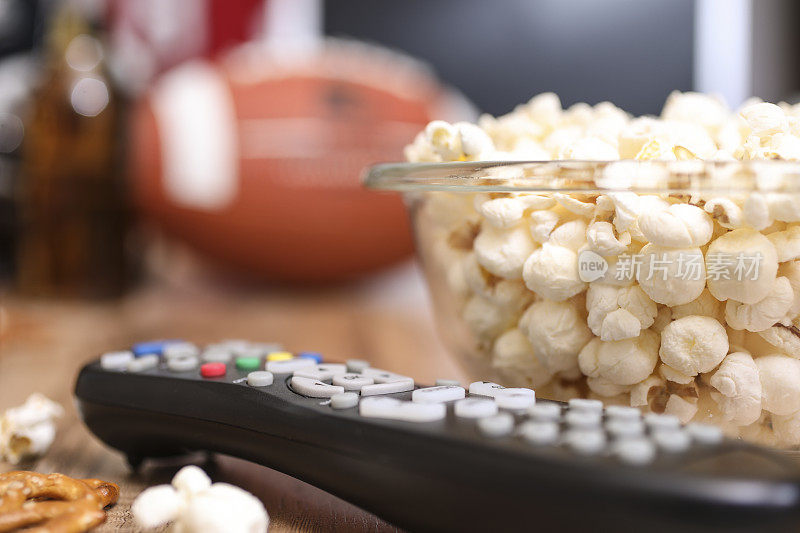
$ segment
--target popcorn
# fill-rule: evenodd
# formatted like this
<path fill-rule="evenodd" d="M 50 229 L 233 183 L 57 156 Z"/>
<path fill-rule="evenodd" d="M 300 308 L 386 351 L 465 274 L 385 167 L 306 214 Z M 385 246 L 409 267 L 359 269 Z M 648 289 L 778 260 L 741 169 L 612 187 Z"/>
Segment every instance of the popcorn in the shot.
<path fill-rule="evenodd" d="M 528 308 L 519 320 L 519 329 L 526 334 L 535 354 L 546 368 L 552 373 L 568 371 L 576 367 L 578 354 L 591 338 L 591 333 L 579 311 L 575 302 L 567 301 L 554 301 L 545 299 L 534 303 Z"/>
<path fill-rule="evenodd" d="M 721 269 L 720 276 L 710 272 L 707 282 L 709 291 L 718 300 L 732 299 L 738 302 L 752 304 L 758 302 L 768 294 L 774 283 L 778 268 L 777 255 L 775 248 L 768 238 L 754 230 L 744 228 L 730 231 L 711 242 L 706 253 L 706 262 L 715 264 L 723 262 L 724 269 Z M 737 263 L 747 257 L 758 258 L 758 272 L 753 276 L 738 276 L 735 271 Z"/>
<path fill-rule="evenodd" d="M 18 464 L 21 460 L 45 454 L 54 440 L 56 432 L 55 419 L 63 416 L 63 408 L 57 403 L 52 401 L 40 394 L 34 393 L 20 406 L 7 409 L 0 418 L 0 460 L 4 459 L 13 464 Z"/>
<path fill-rule="evenodd" d="M 592 250 L 603 256 L 615 255 L 619 255 L 626 252 L 631 242 L 631 237 L 629 232 L 623 232 L 617 236 L 611 223 L 603 221 L 599 221 L 591 224 L 587 229 L 586 234 L 587 242 Z"/>
<path fill-rule="evenodd" d="M 794 302 L 794 296 L 792 287 L 788 279 L 784 277 L 779 277 L 775 281 L 769 293 L 762 299 L 754 304 L 744 304 L 729 299 L 726 304 L 725 315 L 727 324 L 734 329 L 745 329 L 752 332 L 759 332 L 771 327 L 784 319 Z"/>
<path fill-rule="evenodd" d="M 787 118 L 783 110 L 778 105 L 763 102 L 750 105 L 741 110 L 740 115 L 751 130 L 751 133 L 757 137 L 767 137 L 787 130 L 789 126 Z"/>
<path fill-rule="evenodd" d="M 261 502 L 251 494 L 237 487 L 224 483 L 213 483 L 201 469 L 195 466 L 188 466 L 181 469 L 173 479 L 172 485 L 162 485 L 145 489 L 134 501 L 131 507 L 131 511 L 137 524 L 144 529 L 158 528 L 172 522 L 171 530 L 186 533 L 250 533 L 267 532 L 269 517 Z"/>
<path fill-rule="evenodd" d="M 762 396 L 763 408 L 771 413 L 779 415 L 789 415 L 800 410 L 800 360 L 795 359 L 781 354 L 770 354 L 755 359 L 762 388 Z"/>
<path fill-rule="evenodd" d="M 709 317 L 693 315 L 675 320 L 664 328 L 661 337 L 659 356 L 665 364 L 686 375 L 694 375 L 711 371 L 721 362 L 727 353 L 729 347 L 728 338 L 724 328 L 717 320 Z"/>
<path fill-rule="evenodd" d="M 604 284 L 592 283 L 587 291 L 586 306 L 588 312 L 587 323 L 594 334 L 598 336 L 603 340 L 621 340 L 637 336 L 641 330 L 646 329 L 653 324 L 657 311 L 657 305 L 637 286 L 620 288 Z"/>
<path fill-rule="evenodd" d="M 535 354 L 533 348 L 523 332 L 515 328 L 507 331 L 498 337 L 494 345 L 493 352 L 492 367 L 502 371 L 507 371 L 512 377 L 521 375 L 529 381 L 528 385 L 535 389 L 545 385 L 552 379 L 552 375 Z"/>
<path fill-rule="evenodd" d="M 619 341 L 603 341 L 596 338 L 589 342 L 581 351 L 578 357 L 579 367 L 582 373 L 592 378 L 599 377 L 618 385 L 633 385 L 647 378 L 653 371 L 658 360 L 659 340 L 658 335 L 648 330 L 644 330 L 638 338 Z"/>
<path fill-rule="evenodd" d="M 689 247 L 699 247 L 708 243 L 712 237 L 713 227 L 713 222 L 710 216 L 701 209 L 695 206 L 687 204 L 672 204 L 665 209 L 643 212 L 638 219 L 638 225 L 644 238 L 651 243 L 661 246 L 680 248 Z"/>
<path fill-rule="evenodd" d="M 666 248 L 651 243 L 643 247 L 640 253 L 640 266 L 636 272 L 636 279 L 643 290 L 655 302 L 671 306 L 689 303 L 701 294 L 706 284 L 706 273 L 702 251 L 698 248 Z"/>
<path fill-rule="evenodd" d="M 573 249 L 547 242 L 528 256 L 525 262 L 522 273 L 522 278 L 529 289 L 546 298 L 557 301 L 563 301 L 583 291 L 587 284 L 580 279 L 578 271 L 578 255 Z"/>
<path fill-rule="evenodd" d="M 729 198 L 714 198 L 707 201 L 704 206 L 704 210 L 711 215 L 713 219 L 717 221 L 722 227 L 729 229 L 736 229 L 743 226 L 744 214 L 742 208 Z"/>
<path fill-rule="evenodd" d="M 732 422 L 738 426 L 751 424 L 757 421 L 761 415 L 762 389 L 759 377 L 759 370 L 751 355 L 744 352 L 736 352 L 727 355 L 716 371 L 710 377 L 707 383 L 717 391 L 711 393 L 711 397 L 717 404 L 725 420 Z"/>
<path fill-rule="evenodd" d="M 533 240 L 527 228 L 520 226 L 505 230 L 498 229 L 490 225 L 484 225 L 474 241 L 474 249 L 478 263 L 491 273 L 503 278 L 516 279 L 522 277 L 523 265 L 536 248 L 536 244 Z"/>

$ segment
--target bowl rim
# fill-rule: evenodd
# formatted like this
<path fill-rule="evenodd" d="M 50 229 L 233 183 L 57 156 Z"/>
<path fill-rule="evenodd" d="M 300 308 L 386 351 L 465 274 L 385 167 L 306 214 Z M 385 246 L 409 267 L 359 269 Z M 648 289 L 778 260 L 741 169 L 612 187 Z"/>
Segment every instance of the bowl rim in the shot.
<path fill-rule="evenodd" d="M 655 194 L 736 193 L 770 192 L 781 193 L 800 193 L 800 163 L 780 160 L 714 161 L 693 159 L 677 161 L 646 161 L 628 160 L 606 161 L 573 160 L 523 161 L 473 161 L 421 163 L 395 162 L 377 164 L 366 168 L 362 174 L 362 183 L 367 189 L 406 192 L 487 192 L 578 193 L 601 194 L 611 192 L 630 192 Z"/>

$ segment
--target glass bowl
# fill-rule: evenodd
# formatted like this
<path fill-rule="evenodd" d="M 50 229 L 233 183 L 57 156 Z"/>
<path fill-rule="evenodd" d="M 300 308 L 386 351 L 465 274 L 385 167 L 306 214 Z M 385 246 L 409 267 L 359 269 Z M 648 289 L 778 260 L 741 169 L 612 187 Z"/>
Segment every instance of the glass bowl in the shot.
<path fill-rule="evenodd" d="M 519 161 L 381 164 L 367 170 L 364 184 L 371 189 L 403 192 L 413 225 L 417 249 L 432 296 L 438 330 L 446 345 L 474 379 L 494 379 L 505 385 L 535 387 L 538 396 L 560 400 L 583 397 L 675 416 L 683 422 L 694 421 L 717 424 L 729 435 L 782 448 L 800 448 L 800 164 L 776 161 L 718 162 L 686 160 L 669 162 Z"/>

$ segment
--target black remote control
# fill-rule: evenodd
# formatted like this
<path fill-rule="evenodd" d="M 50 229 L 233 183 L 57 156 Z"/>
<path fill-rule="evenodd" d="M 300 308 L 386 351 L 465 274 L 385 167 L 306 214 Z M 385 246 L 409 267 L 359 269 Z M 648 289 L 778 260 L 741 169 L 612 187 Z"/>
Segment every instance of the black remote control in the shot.
<path fill-rule="evenodd" d="M 138 344 L 131 350 L 105 354 L 82 369 L 74 389 L 85 424 L 105 443 L 125 453 L 134 468 L 144 459 L 204 450 L 228 454 L 266 465 L 322 488 L 411 531 L 609 530 L 632 531 L 796 531 L 800 522 L 800 468 L 786 454 L 724 438 L 715 426 L 681 425 L 673 416 L 642 414 L 634 408 L 604 407 L 595 400 L 574 400 L 566 404 L 538 399 L 530 389 L 509 389 L 484 381 L 465 386 L 442 380 L 432 387 L 418 387 L 411 378 L 372 368 L 360 359 L 341 364 L 323 363 L 318 353 L 288 354 L 271 345 L 229 341 L 201 348 L 186 342 L 160 341 Z"/>

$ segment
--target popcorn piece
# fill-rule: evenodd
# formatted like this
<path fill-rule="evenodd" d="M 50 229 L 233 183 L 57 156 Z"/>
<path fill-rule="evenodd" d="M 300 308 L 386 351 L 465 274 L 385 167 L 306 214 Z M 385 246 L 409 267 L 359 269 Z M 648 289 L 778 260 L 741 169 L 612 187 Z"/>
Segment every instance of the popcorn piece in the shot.
<path fill-rule="evenodd" d="M 723 227 L 729 229 L 736 229 L 741 227 L 744 223 L 744 214 L 742 208 L 729 198 L 721 197 L 708 200 L 704 206 L 704 210 L 708 213 Z"/>
<path fill-rule="evenodd" d="M 641 330 L 646 329 L 652 325 L 657 313 L 657 305 L 637 286 L 620 288 L 598 283 L 592 283 L 587 291 L 586 304 L 588 313 L 587 322 L 593 333 L 605 341 L 620 340 L 637 336 Z"/>
<path fill-rule="evenodd" d="M 610 222 L 600 221 L 591 224 L 587 229 L 586 235 L 588 243 L 591 249 L 602 256 L 619 255 L 626 252 L 631 242 L 631 238 L 630 233 L 624 232 L 616 237 L 613 226 Z"/>
<path fill-rule="evenodd" d="M 542 210 L 540 211 L 534 211 L 530 216 L 530 230 L 532 238 L 537 242 L 544 243 L 548 241 L 551 233 L 559 222 L 560 218 L 557 212 L 550 210 Z"/>
<path fill-rule="evenodd" d="M 666 248 L 651 243 L 642 248 L 640 255 L 640 265 L 636 273 L 636 278 L 644 292 L 655 302 L 671 306 L 686 304 L 700 296 L 706 284 L 706 271 L 702 253 L 699 248 Z"/>
<path fill-rule="evenodd" d="M 789 281 L 793 291 L 794 296 L 794 300 L 788 314 L 788 318 L 792 318 L 797 317 L 800 313 L 800 261 L 795 260 L 781 264 L 779 267 L 778 274 L 780 276 L 786 277 Z"/>
<path fill-rule="evenodd" d="M 546 298 L 557 301 L 563 301 L 585 290 L 587 284 L 580 279 L 578 268 L 578 255 L 573 249 L 547 242 L 538 249 L 531 253 L 525 262 L 522 272 L 522 278 L 529 289 Z"/>
<path fill-rule="evenodd" d="M 745 329 L 752 332 L 762 331 L 782 321 L 789 311 L 794 301 L 794 295 L 792 287 L 788 279 L 784 277 L 777 277 L 769 293 L 762 299 L 754 304 L 744 304 L 729 299 L 726 304 L 725 315 L 727 324 L 734 329 Z"/>
<path fill-rule="evenodd" d="M 464 309 L 462 317 L 469 328 L 476 336 L 479 341 L 485 341 L 493 339 L 513 324 L 515 318 L 513 311 L 495 304 L 486 298 L 476 295 L 469 299 Z"/>
<path fill-rule="evenodd" d="M 63 416 L 63 408 L 57 403 L 52 401 L 40 394 L 34 393 L 20 406 L 7 409 L 0 419 L 0 460 L 4 459 L 15 465 L 25 458 L 40 456 L 46 453 L 54 440 L 56 431 L 55 419 Z"/>
<path fill-rule="evenodd" d="M 665 364 L 661 364 L 659 368 L 659 373 L 665 380 L 684 385 L 691 384 L 695 378 L 694 376 L 685 374 Z"/>
<path fill-rule="evenodd" d="M 764 102 L 747 106 L 741 110 L 740 115 L 751 129 L 752 134 L 758 137 L 767 137 L 787 130 L 789 126 L 788 121 L 784 112 L 781 108 L 774 104 Z"/>
<path fill-rule="evenodd" d="M 781 354 L 772 354 L 756 358 L 755 363 L 758 368 L 762 391 L 762 404 L 764 409 L 774 414 L 781 415 L 789 415 L 800 410 L 800 360 L 795 359 Z"/>
<path fill-rule="evenodd" d="M 744 352 L 735 352 L 726 356 L 720 366 L 711 376 L 708 382 L 716 391 L 711 391 L 711 396 L 717 404 L 725 419 L 737 425 L 746 425 L 756 422 L 761 415 L 762 403 L 762 388 L 759 376 L 759 369 L 751 356 Z"/>
<path fill-rule="evenodd" d="M 698 207 L 687 204 L 673 204 L 665 209 L 645 212 L 641 214 L 638 220 L 638 225 L 645 239 L 652 243 L 660 246 L 680 248 L 704 246 L 711 239 L 713 230 L 713 222 L 710 216 Z"/>
<path fill-rule="evenodd" d="M 768 294 L 774 283 L 778 266 L 776 249 L 767 237 L 754 230 L 742 228 L 729 232 L 712 241 L 706 253 L 706 262 L 708 266 L 708 289 L 717 300 L 733 299 L 739 302 L 750 304 L 758 302 Z M 758 267 L 757 272 L 753 269 L 748 276 L 746 270 L 757 262 Z M 737 274 L 737 266 L 741 262 L 743 270 Z"/>
<path fill-rule="evenodd" d="M 583 137 L 570 143 L 561 150 L 558 159 L 587 160 L 607 161 L 619 159 L 619 154 L 616 148 L 608 143 L 600 139 L 592 137 Z"/>
<path fill-rule="evenodd" d="M 692 376 L 711 371 L 720 363 L 728 352 L 729 344 L 725 328 L 716 320 L 709 317 L 692 315 L 674 321 L 664 328 L 661 338 L 660 357 L 663 362 L 681 373 Z"/>
<path fill-rule="evenodd" d="M 800 442 L 800 412 L 796 412 L 788 415 L 772 415 L 772 427 L 778 439 L 783 445 L 792 446 L 797 446 Z"/>
<path fill-rule="evenodd" d="M 665 404 L 661 406 L 661 409 L 653 409 L 652 403 L 656 402 L 656 398 L 665 392 L 665 384 L 663 378 L 657 375 L 653 374 L 642 381 L 636 384 L 631 388 L 630 397 L 630 405 L 634 407 L 642 407 L 647 406 L 656 412 L 663 412 Z"/>
<path fill-rule="evenodd" d="M 703 292 L 694 300 L 686 304 L 679 305 L 671 307 L 671 313 L 672 319 L 677 319 L 692 315 L 708 316 L 714 318 L 720 322 L 724 321 L 724 305 L 720 301 L 713 297 L 708 290 L 703 290 Z"/>
<path fill-rule="evenodd" d="M 596 394 L 605 398 L 609 398 L 624 394 L 630 391 L 630 386 L 617 385 L 603 378 L 599 377 L 593 378 L 589 377 L 586 381 L 590 390 Z"/>
<path fill-rule="evenodd" d="M 698 410 L 697 402 L 682 397 L 676 394 L 671 394 L 668 398 L 665 407 L 664 413 L 669 415 L 676 416 L 679 420 L 681 424 L 685 424 L 692 420 Z"/>
<path fill-rule="evenodd" d="M 521 225 L 507 230 L 498 229 L 490 225 L 484 225 L 474 242 L 474 250 L 479 264 L 493 274 L 502 278 L 517 279 L 522 276 L 523 265 L 536 248 L 536 244 L 532 239 L 528 230 Z"/>
<path fill-rule="evenodd" d="M 504 197 L 492 199 L 485 202 L 480 205 L 480 211 L 489 223 L 498 228 L 503 229 L 511 228 L 521 221 L 526 210 L 530 209 L 537 210 L 548 209 L 557 203 L 551 198 L 543 196 L 533 195 L 525 195 L 527 196 L 509 197 Z"/>
<path fill-rule="evenodd" d="M 587 225 L 585 221 L 581 219 L 568 221 L 560 225 L 553 230 L 550 235 L 549 244 L 561 246 L 577 251 L 584 247 L 587 241 L 586 237 Z"/>
<path fill-rule="evenodd" d="M 554 193 L 553 196 L 558 203 L 560 205 L 570 212 L 576 215 L 587 218 L 591 218 L 594 214 L 596 206 L 593 202 L 588 202 L 582 201 L 567 194 L 561 193 Z"/>
<path fill-rule="evenodd" d="M 800 331 L 795 327 L 787 327 L 782 325 L 778 325 L 759 332 L 758 335 L 765 341 L 789 356 L 800 359 Z"/>
<path fill-rule="evenodd" d="M 160 527 L 172 521 L 172 530 L 184 533 L 266 533 L 269 522 L 269 517 L 261 502 L 249 493 L 237 487 L 224 483 L 216 483 L 212 484 L 203 471 L 194 466 L 186 466 L 173 479 L 173 485 L 164 485 L 148 488 L 138 496 L 131 506 L 131 511 L 137 524 L 141 527 L 148 529 Z"/>
<path fill-rule="evenodd" d="M 800 225 L 792 225 L 784 231 L 780 231 L 769 234 L 767 237 L 775 248 L 777 255 L 777 261 L 780 263 L 800 258 Z"/>
<path fill-rule="evenodd" d="M 673 91 L 668 97 L 662 111 L 662 119 L 692 123 L 700 125 L 710 132 L 717 131 L 729 116 L 729 111 L 726 105 L 718 97 L 701 93 Z"/>
<path fill-rule="evenodd" d="M 574 302 L 564 301 L 541 300 L 532 304 L 525 312 L 519 321 L 519 328 L 525 333 L 533 348 L 535 354 L 551 373 L 567 371 L 576 368 L 578 354 L 584 346 L 592 337 L 591 333 Z"/>
<path fill-rule="evenodd" d="M 530 381 L 529 385 L 535 389 L 543 386 L 550 382 L 553 376 L 534 353 L 533 348 L 524 333 L 515 327 L 507 331 L 497 338 L 495 342 L 493 352 L 492 367 L 502 371 L 506 371 L 510 375 L 518 376 L 522 375 Z"/>
<path fill-rule="evenodd" d="M 600 377 L 616 385 L 633 385 L 647 378 L 653 371 L 658 360 L 659 339 L 658 335 L 646 329 L 636 338 L 619 341 L 605 341 L 595 338 L 585 346 L 578 356 L 579 369 L 590 378 Z"/>

